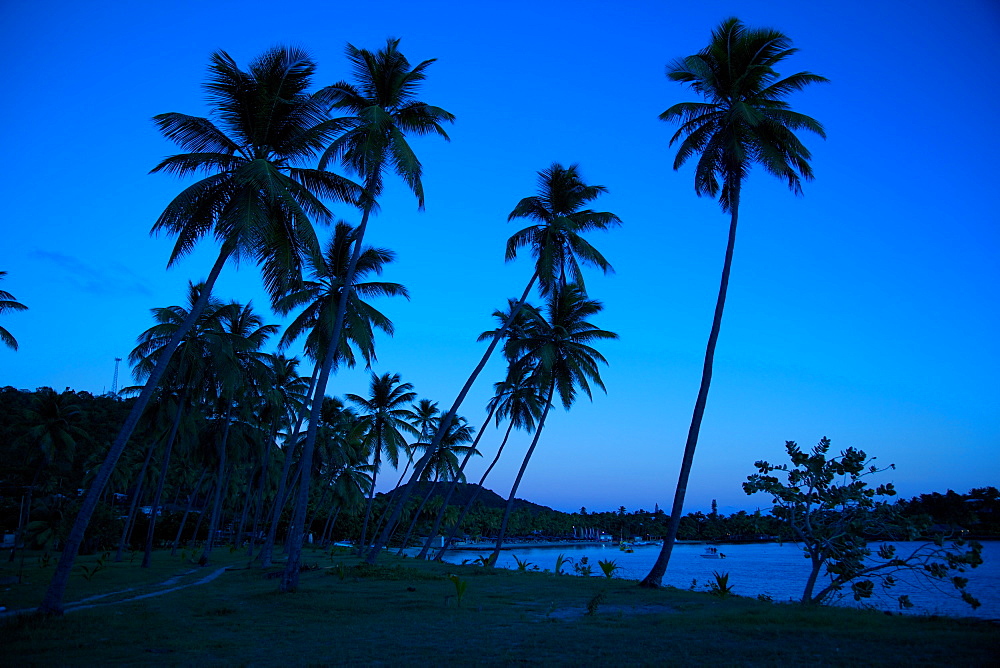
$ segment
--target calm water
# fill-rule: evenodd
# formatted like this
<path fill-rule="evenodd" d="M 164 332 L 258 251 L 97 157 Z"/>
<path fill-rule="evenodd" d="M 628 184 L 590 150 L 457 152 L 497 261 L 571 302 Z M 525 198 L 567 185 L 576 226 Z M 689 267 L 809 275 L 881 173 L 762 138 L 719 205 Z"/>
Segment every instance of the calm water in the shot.
<path fill-rule="evenodd" d="M 768 595 L 775 601 L 799 600 L 809 572 L 809 563 L 799 548 L 791 544 L 756 544 L 722 545 L 717 548 L 727 556 L 724 560 L 702 558 L 706 546 L 698 544 L 680 544 L 675 546 L 663 584 L 688 589 L 696 580 L 696 590 L 706 590 L 708 583 L 714 581 L 713 571 L 726 572 L 735 594 L 746 596 Z M 967 590 L 982 603 L 976 611 L 952 594 L 955 590 L 949 585 L 939 590 L 911 577 L 891 590 L 893 596 L 907 593 L 914 604 L 910 614 L 940 614 L 1000 619 L 1000 541 L 985 542 L 983 552 L 984 564 L 965 572 L 970 581 Z M 526 547 L 502 551 L 497 566 L 516 569 L 515 556 L 536 565 L 541 569 L 554 569 L 557 556 L 561 553 L 575 561 L 587 556 L 595 575 L 603 578 L 597 561 L 613 559 L 620 567 L 615 577 L 642 579 L 648 572 L 661 549 L 657 546 L 638 546 L 633 553 L 622 552 L 615 546 L 575 546 L 571 547 Z M 445 561 L 456 563 L 490 553 L 490 546 L 485 545 L 480 549 L 452 551 L 445 555 Z M 867 601 L 882 609 L 897 610 L 895 599 L 874 597 Z M 840 602 L 845 605 L 855 604 L 849 593 Z M 897 543 L 902 552 L 908 544 Z M 572 572 L 571 565 L 563 569 Z"/>

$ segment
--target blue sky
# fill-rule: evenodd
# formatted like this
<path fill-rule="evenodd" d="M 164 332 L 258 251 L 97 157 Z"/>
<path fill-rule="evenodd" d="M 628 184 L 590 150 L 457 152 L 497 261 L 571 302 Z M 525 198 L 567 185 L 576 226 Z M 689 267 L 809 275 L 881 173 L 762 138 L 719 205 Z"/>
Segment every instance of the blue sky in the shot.
<path fill-rule="evenodd" d="M 139 333 L 151 324 L 149 308 L 183 302 L 186 281 L 204 278 L 218 249 L 209 241 L 170 271 L 164 269 L 172 240 L 148 236 L 152 223 L 183 183 L 147 171 L 174 148 L 158 135 L 149 117 L 167 111 L 206 115 L 202 86 L 209 54 L 224 48 L 242 64 L 275 43 L 305 46 L 319 63 L 318 86 L 347 77 L 344 43 L 375 49 L 395 35 L 412 62 L 437 57 L 421 97 L 456 114 L 451 141 L 414 140 L 425 169 L 426 211 L 420 213 L 400 181 L 388 181 L 381 214 L 370 226 L 368 242 L 396 250 L 400 259 L 385 276 L 408 285 L 413 300 L 381 304 L 397 326 L 396 339 L 380 341 L 377 372 L 399 372 L 423 396 L 449 405 L 481 352 L 475 336 L 492 325 L 488 314 L 522 289 L 531 272 L 527 258 L 504 264 L 503 242 L 517 228 L 505 218 L 518 199 L 534 193 L 536 172 L 555 161 L 580 164 L 585 180 L 610 188 L 596 207 L 619 214 L 624 226 L 591 239 L 618 270 L 611 278 L 590 274 L 587 288 L 607 308 L 594 322 L 622 336 L 605 345 L 607 394 L 553 415 L 518 494 L 560 509 L 670 506 L 721 270 L 728 221 L 714 201 L 694 196 L 691 170 L 672 171 L 671 129 L 656 114 L 693 95 L 664 77 L 665 63 L 704 47 L 712 28 L 727 16 L 783 30 L 802 51 L 787 63 L 787 72 L 809 69 L 833 81 L 793 96 L 793 107 L 825 123 L 828 141 L 805 135 L 816 175 L 800 199 L 757 169 L 746 184 L 732 280 L 709 403 L 689 491 L 688 509 L 707 509 L 714 497 L 723 511 L 767 505 L 767 499 L 746 497 L 739 486 L 759 459 L 781 460 L 785 439 L 809 446 L 826 434 L 837 448 L 857 446 L 898 467 L 889 478 L 906 495 L 1000 483 L 999 227 L 992 193 L 996 187 L 999 8 L 990 2 L 803 2 L 607 3 L 602 2 L 380 3 L 381 15 L 358 3 L 300 2 L 281 14 L 262 2 L 6 3 L 0 9 L 0 34 L 9 50 L 0 127 L 4 127 L 2 286 L 31 308 L 3 319 L 21 344 L 18 353 L 0 347 L 0 385 L 105 391 L 111 386 L 115 357 L 126 357 Z M 254 266 L 225 270 L 216 294 L 268 308 Z M 491 384 L 504 370 L 492 364 L 461 412 L 479 426 Z M 529 436 L 523 434 L 488 486 L 508 490 Z M 360 370 L 333 379 L 329 394 L 365 393 L 368 374 Z M 488 433 L 480 447 L 490 456 L 499 440 Z"/>

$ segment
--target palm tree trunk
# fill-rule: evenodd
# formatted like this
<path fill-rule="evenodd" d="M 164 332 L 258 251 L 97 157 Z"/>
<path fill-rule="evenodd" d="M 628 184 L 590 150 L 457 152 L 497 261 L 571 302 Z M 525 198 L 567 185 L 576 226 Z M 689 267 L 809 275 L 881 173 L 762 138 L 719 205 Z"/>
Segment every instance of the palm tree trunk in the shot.
<path fill-rule="evenodd" d="M 298 442 L 299 435 L 305 416 L 300 415 L 292 431 L 286 439 L 287 451 L 284 459 L 282 471 L 271 514 L 270 524 L 267 537 L 263 546 L 258 555 L 262 568 L 272 567 L 273 551 L 278 525 L 286 499 L 287 483 L 294 452 Z M 319 367 L 314 368 L 310 386 L 306 399 L 313 398 L 317 385 Z"/>
<path fill-rule="evenodd" d="M 217 493 L 217 481 L 212 481 L 207 494 L 206 499 L 194 528 L 191 536 L 187 544 L 192 545 L 196 544 L 197 538 L 200 528 L 203 523 L 205 518 L 209 513 L 205 512 L 210 501 L 214 503 L 215 494 Z"/>
<path fill-rule="evenodd" d="M 226 454 L 233 410 L 231 406 L 227 410 L 224 417 L 225 423 L 223 429 L 223 433 L 218 446 L 218 454 L 219 460 L 217 481 L 218 489 L 213 505 L 208 534 L 201 559 L 208 560 L 214 547 L 214 540 L 221 513 L 222 502 L 226 492 L 226 471 L 227 467 Z"/>
<path fill-rule="evenodd" d="M 262 465 L 261 478 L 258 491 L 257 502 L 255 505 L 251 536 L 247 554 L 247 558 L 252 558 L 254 548 L 256 544 L 257 540 L 261 516 L 265 500 L 267 489 L 267 476 L 272 450 L 275 446 L 275 441 L 279 426 L 277 418 L 272 427 L 269 438 L 267 442 Z"/>
<path fill-rule="evenodd" d="M 449 535 L 443 546 L 439 550 L 433 559 L 436 561 L 441 561 L 448 546 L 456 535 L 468 513 L 481 492 L 486 479 L 497 463 L 514 428 L 513 420 L 509 425 L 506 431 L 503 439 L 493 460 L 482 476 L 477 486 L 472 493 L 455 525 L 453 526 Z"/>
<path fill-rule="evenodd" d="M 410 482 L 418 480 L 427 464 L 440 446 L 444 436 L 450 427 L 451 423 L 479 375 L 502 338 L 519 313 L 538 277 L 537 270 L 532 276 L 519 301 L 511 310 L 510 316 L 494 337 L 479 363 L 467 380 L 448 413 L 441 418 L 437 431 L 428 450 L 414 467 Z M 382 532 L 365 559 L 367 564 L 374 564 L 380 552 L 390 539 L 403 507 L 409 497 L 411 485 L 407 486 L 394 502 L 394 507 L 387 523 Z"/>
<path fill-rule="evenodd" d="M 141 568 L 149 568 L 151 563 L 151 556 L 157 513 L 168 469 L 173 445 L 176 439 L 182 415 L 184 402 L 186 401 L 187 389 L 186 386 L 179 395 L 177 408 L 169 436 L 165 447 L 159 479 L 152 503 L 143 558 Z"/>
<path fill-rule="evenodd" d="M 361 222 L 355 233 L 354 248 L 344 278 L 344 287 L 341 292 L 334 324 L 312 400 L 307 435 L 303 450 L 303 456 L 306 462 L 311 462 L 315 445 L 323 400 L 330 375 L 339 345 L 347 308 L 353 293 L 356 268 L 362 250 L 363 240 L 373 204 L 364 206 Z M 279 592 L 291 592 L 297 590 L 301 560 L 301 553 L 304 536 L 304 523 L 308 503 L 309 481 L 310 469 L 306 468 L 303 472 L 302 484 L 299 490 L 289 529 L 291 537 L 285 571 L 279 585 Z M 372 192 L 377 174 L 369 178 L 366 184 L 366 192 Z"/>
<path fill-rule="evenodd" d="M 379 468 L 380 462 L 378 458 L 376 459 L 372 477 L 372 483 L 366 508 L 358 550 L 358 554 L 363 554 L 366 548 L 367 530 L 370 515 L 373 505 L 374 497 L 376 493 L 375 489 Z"/>
<path fill-rule="evenodd" d="M 508 523 L 513 507 L 517 490 L 542 432 L 548 414 L 550 410 L 555 388 L 555 382 L 551 381 L 545 406 L 532 442 L 523 460 L 517 476 L 512 487 L 504 513 L 494 550 L 490 558 L 489 564 L 495 564 L 499 556 Z"/>
<path fill-rule="evenodd" d="M 429 488 L 418 507 L 412 519 L 406 534 L 403 539 L 402 544 L 396 556 L 402 555 L 412 535 L 423 509 L 434 493 L 436 489 L 436 485 L 439 480 L 439 473 L 436 472 L 434 480 L 429 482 Z M 428 538 L 428 544 L 432 538 Z"/>
<path fill-rule="evenodd" d="M 648 588 L 656 588 L 660 586 L 670 558 L 680 524 L 687 487 L 705 409 L 712 376 L 715 350 L 720 330 L 728 287 L 736 237 L 740 192 L 737 184 L 733 200 L 728 242 L 720 287 L 711 330 L 706 350 L 702 378 L 688 434 L 666 535 L 660 553 L 649 574 L 641 581 L 640 586 Z"/>
<path fill-rule="evenodd" d="M 241 513 L 237 531 L 234 539 L 233 546 L 238 549 L 245 529 L 246 521 L 248 517 L 250 507 L 254 497 L 254 488 L 252 476 L 253 471 L 249 472 L 243 507 Z"/>
<path fill-rule="evenodd" d="M 133 406 L 122 428 L 109 451 L 84 499 L 76 519 L 67 537 L 51 582 L 38 609 L 40 613 L 61 615 L 63 611 L 63 600 L 68 580 L 85 533 L 100 497 L 133 431 L 167 368 L 170 358 L 182 339 L 190 330 L 208 302 L 213 287 L 231 251 L 223 248 L 207 279 L 203 290 L 187 317 L 164 348 L 140 395 Z"/>
<path fill-rule="evenodd" d="M 185 510 L 174 541 L 172 546 L 171 557 L 175 556 L 181 539 L 183 529 L 185 525 L 197 493 L 201 486 L 208 471 L 207 466 L 202 472 L 201 476 L 189 495 Z"/>
<path fill-rule="evenodd" d="M 336 504 L 336 506 L 330 509 L 321 537 L 321 544 L 323 548 L 328 547 L 333 527 L 340 512 L 341 504 Z"/>
<path fill-rule="evenodd" d="M 123 558 L 123 552 L 135 518 L 135 513 L 138 505 L 138 501 L 141 491 L 144 478 L 155 447 L 151 445 L 145 458 L 139 474 L 137 484 L 130 503 L 129 511 L 116 554 L 113 562 L 121 562 Z"/>
<path fill-rule="evenodd" d="M 397 482 L 389 494 L 386 502 L 386 506 L 380 514 L 374 528 L 373 535 L 380 533 L 393 502 L 399 492 L 401 486 L 410 466 L 413 462 L 411 454 L 408 458 L 403 472 Z"/>
<path fill-rule="evenodd" d="M 477 446 L 496 411 L 497 404 L 493 404 L 481 428 L 477 433 L 476 437 L 461 463 L 457 473 L 448 489 L 427 540 L 417 558 L 425 559 L 429 550 L 433 537 L 437 535 L 452 496 L 459 483 L 463 478 L 463 474 L 466 466 L 476 452 Z M 449 544 L 446 540 L 445 545 Z"/>

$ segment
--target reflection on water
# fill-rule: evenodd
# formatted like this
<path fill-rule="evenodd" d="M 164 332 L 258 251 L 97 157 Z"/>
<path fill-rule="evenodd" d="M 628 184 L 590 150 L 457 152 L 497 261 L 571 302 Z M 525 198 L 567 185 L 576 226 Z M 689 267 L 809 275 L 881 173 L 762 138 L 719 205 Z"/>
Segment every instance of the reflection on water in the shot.
<path fill-rule="evenodd" d="M 809 563 L 799 548 L 791 544 L 764 543 L 720 545 L 719 550 L 726 555 L 726 559 L 707 559 L 702 557 L 706 546 L 698 544 L 679 544 L 675 546 L 663 584 L 685 589 L 706 590 L 709 582 L 714 581 L 713 572 L 727 573 L 735 594 L 752 597 L 765 594 L 775 601 L 799 600 L 809 572 Z M 892 597 L 907 593 L 914 605 L 909 613 L 972 616 L 994 619 L 1000 618 L 1000 542 L 985 542 L 983 552 L 984 564 L 965 573 L 970 581 L 967 590 L 983 604 L 975 611 L 951 592 L 955 590 L 949 586 L 938 588 L 904 575 L 900 583 L 891 590 Z M 589 545 L 568 547 L 533 547 L 515 548 L 501 552 L 498 567 L 516 569 L 515 557 L 531 562 L 541 570 L 553 570 L 559 553 L 575 561 L 587 556 L 595 576 L 601 576 L 598 560 L 614 560 L 619 566 L 616 577 L 641 580 L 648 572 L 660 551 L 659 546 L 637 546 L 632 554 L 624 552 L 614 545 L 602 546 Z M 492 546 L 484 544 L 481 550 L 460 550 L 446 553 L 445 560 L 456 564 L 490 553 Z M 895 598 L 883 598 L 865 601 L 882 609 L 897 610 Z M 856 605 L 849 593 L 840 602 L 845 605 Z M 573 572 L 568 565 L 563 571 Z"/>

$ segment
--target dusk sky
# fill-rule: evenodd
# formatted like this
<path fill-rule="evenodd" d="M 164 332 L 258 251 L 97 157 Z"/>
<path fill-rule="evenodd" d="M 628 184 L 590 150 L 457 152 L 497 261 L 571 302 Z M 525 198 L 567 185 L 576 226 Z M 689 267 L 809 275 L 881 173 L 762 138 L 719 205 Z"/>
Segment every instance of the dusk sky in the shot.
<path fill-rule="evenodd" d="M 211 238 L 171 270 L 165 268 L 173 239 L 149 237 L 152 222 L 185 182 L 148 170 L 176 148 L 159 135 L 149 118 L 162 112 L 208 115 L 202 87 L 210 53 L 225 49 L 243 66 L 268 47 L 282 43 L 306 48 L 319 64 L 316 87 L 350 77 L 343 46 L 377 49 L 392 35 L 412 63 L 437 57 L 419 98 L 456 114 L 450 143 L 431 138 L 412 141 L 425 169 L 426 210 L 421 213 L 400 179 L 388 178 L 380 215 L 371 221 L 366 241 L 399 254 L 383 277 L 406 284 L 413 299 L 377 302 L 396 325 L 395 339 L 380 338 L 374 371 L 398 373 L 422 396 L 449 406 L 484 349 L 475 337 L 494 325 L 489 313 L 520 293 L 532 272 L 529 256 L 504 264 L 504 240 L 522 226 L 505 220 L 518 200 L 536 192 L 536 172 L 554 163 L 579 163 L 584 180 L 610 189 L 593 207 L 620 215 L 622 228 L 588 237 L 617 269 L 611 277 L 589 272 L 587 288 L 606 308 L 592 321 L 622 338 L 599 345 L 610 364 L 603 373 L 608 392 L 553 413 L 517 496 L 564 510 L 669 507 L 697 388 L 724 255 L 728 220 L 715 201 L 694 195 L 692 168 L 673 171 L 672 127 L 656 119 L 669 105 L 697 97 L 664 77 L 666 62 L 699 51 L 722 19 L 735 15 L 751 26 L 779 28 L 800 48 L 781 73 L 809 70 L 832 80 L 790 97 L 792 107 L 823 122 L 829 139 L 803 134 L 816 176 L 800 198 L 757 168 L 745 184 L 733 272 L 709 401 L 688 494 L 687 510 L 768 508 L 768 498 L 746 496 L 740 487 L 757 459 L 783 460 L 786 439 L 808 447 L 827 435 L 837 450 L 853 445 L 898 468 L 879 479 L 894 482 L 903 496 L 1000 484 L 1000 218 L 997 213 L 1000 7 L 994 0 L 795 2 L 604 2 L 404 3 L 391 0 L 377 5 L 339 2 L 2 3 L 0 33 L 9 53 L 3 73 L 4 205 L 0 285 L 31 310 L 0 316 L 21 350 L 0 347 L 0 386 L 70 388 L 98 393 L 111 389 L 115 357 L 127 358 L 153 307 L 184 303 L 187 280 L 203 280 L 219 250 Z M 256 266 L 226 267 L 215 294 L 269 310 Z M 503 363 L 489 365 L 461 413 L 478 427 Z M 506 495 L 529 439 L 523 432 L 486 486 Z M 366 393 L 369 373 L 360 369 L 332 378 L 327 394 Z M 469 478 L 477 479 L 500 439 L 492 428 Z M 337 214 L 357 225 L 357 212 L 339 206 Z M 380 490 L 397 479 L 387 470 Z M 131 383 L 124 361 L 120 385 Z"/>

